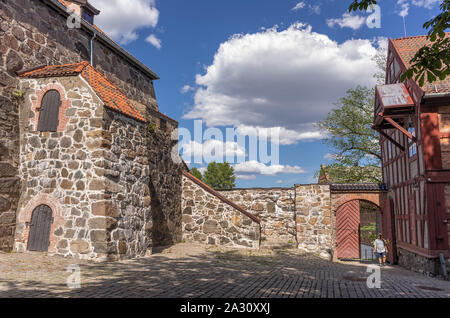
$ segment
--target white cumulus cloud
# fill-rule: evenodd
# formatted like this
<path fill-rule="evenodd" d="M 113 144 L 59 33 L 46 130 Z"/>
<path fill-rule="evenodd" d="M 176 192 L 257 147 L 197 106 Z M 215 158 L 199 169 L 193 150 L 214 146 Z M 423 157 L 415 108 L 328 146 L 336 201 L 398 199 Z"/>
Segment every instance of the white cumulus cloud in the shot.
<path fill-rule="evenodd" d="M 155 28 L 159 19 L 159 11 L 155 6 L 155 0 L 90 0 L 90 3 L 102 12 L 95 18 L 95 23 L 99 26 L 113 39 L 122 44 L 127 44 L 134 41 L 138 38 L 137 30 L 144 28 Z"/>
<path fill-rule="evenodd" d="M 329 27 L 333 27 L 336 25 L 340 27 L 341 28 L 350 28 L 354 30 L 361 28 L 368 18 L 361 16 L 348 13 L 344 13 L 341 18 L 329 19 L 326 20 L 327 24 Z"/>
<path fill-rule="evenodd" d="M 339 98 L 343 97 L 348 89 L 360 85 L 374 86 L 377 82 L 373 77 L 378 68 L 372 58 L 376 53 L 376 45 L 368 40 L 354 39 L 341 43 L 332 40 L 326 35 L 313 32 L 310 26 L 298 23 L 286 29 L 273 28 L 252 34 L 235 35 L 221 45 L 216 53 L 212 64 L 207 67 L 205 73 L 196 75 L 197 86 L 194 98 L 194 106 L 183 116 L 187 119 L 202 119 L 207 126 L 235 126 L 241 134 L 259 132 L 263 129 L 280 127 L 280 144 L 286 145 L 293 144 L 301 140 L 323 138 L 313 124 L 323 119 Z"/>
<path fill-rule="evenodd" d="M 242 176 L 249 178 L 257 175 L 274 176 L 281 174 L 302 174 L 306 172 L 302 168 L 298 166 L 280 165 L 266 165 L 262 163 L 255 161 L 245 161 L 247 162 L 240 163 L 233 166 L 236 175 L 243 179 Z"/>
<path fill-rule="evenodd" d="M 162 45 L 161 40 L 157 38 L 154 34 L 150 34 L 146 39 L 147 42 L 151 44 L 158 49 L 161 49 Z"/>
<path fill-rule="evenodd" d="M 295 11 L 299 10 L 303 8 L 304 8 L 306 4 L 305 5 L 305 1 L 304 3 L 303 1 L 298 3 L 290 10 Z"/>
<path fill-rule="evenodd" d="M 188 143 L 182 144 L 181 148 L 183 152 L 183 157 L 186 162 L 191 162 L 190 158 L 207 158 L 213 156 L 218 156 L 225 160 L 227 156 L 231 156 L 239 158 L 245 158 L 246 154 L 246 150 L 237 143 L 235 142 L 225 142 L 218 140 L 211 139 L 206 141 L 202 144 L 195 141 L 191 141 Z"/>
<path fill-rule="evenodd" d="M 414 6 L 423 7 L 429 9 L 433 9 L 437 4 L 441 3 L 441 0 L 412 0 L 412 4 L 416 5 Z"/>
<path fill-rule="evenodd" d="M 195 89 L 189 85 L 184 85 L 181 89 L 181 93 L 184 94 L 189 93 L 187 92 L 191 91 Z"/>
<path fill-rule="evenodd" d="M 398 15 L 402 17 L 406 17 L 409 14 L 410 4 L 408 0 L 398 0 L 397 3 L 397 4 L 399 7 L 399 9 L 397 11 Z"/>

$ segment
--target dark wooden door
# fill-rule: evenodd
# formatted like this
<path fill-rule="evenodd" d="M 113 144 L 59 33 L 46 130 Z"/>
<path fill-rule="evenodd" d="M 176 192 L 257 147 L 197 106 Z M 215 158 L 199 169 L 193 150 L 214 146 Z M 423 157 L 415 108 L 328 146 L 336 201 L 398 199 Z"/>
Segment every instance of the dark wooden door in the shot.
<path fill-rule="evenodd" d="M 387 260 L 392 264 L 397 264 L 398 261 L 397 256 L 397 243 L 396 228 L 395 207 L 393 199 L 389 199 L 389 211 L 385 211 L 390 214 L 388 214 L 391 220 L 390 219 L 391 224 L 390 239 L 389 250 L 387 254 Z"/>
<path fill-rule="evenodd" d="M 40 108 L 40 112 L 38 126 L 38 131 L 47 132 L 56 132 L 58 125 L 59 109 L 61 105 L 60 95 L 58 91 L 54 90 L 49 90 L 44 96 L 42 100 Z"/>
<path fill-rule="evenodd" d="M 360 205 L 358 200 L 354 200 L 346 203 L 339 208 L 336 215 L 336 229 L 337 251 L 337 257 L 341 259 L 360 259 Z"/>
<path fill-rule="evenodd" d="M 29 224 L 30 230 L 27 249 L 30 251 L 37 251 L 46 252 L 48 251 L 50 234 L 51 224 L 53 223 L 52 212 L 51 208 L 45 205 L 40 205 L 33 211 L 31 223 Z"/>

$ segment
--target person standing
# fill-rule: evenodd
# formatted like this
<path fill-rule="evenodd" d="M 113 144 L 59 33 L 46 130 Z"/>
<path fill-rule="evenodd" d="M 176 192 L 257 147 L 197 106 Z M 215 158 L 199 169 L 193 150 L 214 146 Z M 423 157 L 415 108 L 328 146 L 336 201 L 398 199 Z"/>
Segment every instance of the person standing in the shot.
<path fill-rule="evenodd" d="M 382 237 L 382 233 L 378 234 L 378 238 L 374 241 L 374 251 L 377 255 L 379 260 L 380 266 L 386 265 L 386 255 L 388 251 L 387 248 L 386 243 Z"/>

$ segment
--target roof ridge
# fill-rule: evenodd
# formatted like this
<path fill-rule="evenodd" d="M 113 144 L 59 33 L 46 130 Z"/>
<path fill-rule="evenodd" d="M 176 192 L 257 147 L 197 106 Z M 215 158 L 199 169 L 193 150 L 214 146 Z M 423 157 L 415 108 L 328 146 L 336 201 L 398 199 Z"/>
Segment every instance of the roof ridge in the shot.
<path fill-rule="evenodd" d="M 34 72 L 47 69 L 53 69 L 67 67 L 76 66 L 81 65 L 85 63 L 89 63 L 87 61 L 83 61 L 81 62 L 66 64 L 61 64 L 47 65 L 43 65 L 29 69 L 24 71 L 18 72 L 16 73 L 21 77 L 25 77 L 29 75 Z M 77 68 L 74 72 L 77 73 L 81 72 L 82 68 L 79 72 Z"/>
<path fill-rule="evenodd" d="M 32 78 L 49 77 L 59 77 L 78 76 L 82 77 L 98 96 L 103 101 L 104 105 L 127 116 L 143 122 L 147 121 L 139 110 L 135 106 L 125 93 L 116 85 L 112 82 L 99 70 L 94 67 L 87 61 L 81 61 L 81 62 L 59 65 L 45 65 L 25 72 L 17 75 L 23 78 L 28 77 Z"/>
<path fill-rule="evenodd" d="M 397 38 L 390 38 L 394 41 L 405 40 L 409 39 L 425 37 L 425 38 L 429 36 L 427 35 L 417 35 L 415 36 L 409 36 Z M 446 36 L 449 35 L 450 35 L 450 32 L 444 32 Z"/>

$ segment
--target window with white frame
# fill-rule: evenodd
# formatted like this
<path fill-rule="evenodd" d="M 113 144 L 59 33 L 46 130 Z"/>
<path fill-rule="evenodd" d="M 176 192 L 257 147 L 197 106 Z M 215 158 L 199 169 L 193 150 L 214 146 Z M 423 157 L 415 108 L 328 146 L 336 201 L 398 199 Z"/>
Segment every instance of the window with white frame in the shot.
<path fill-rule="evenodd" d="M 411 140 L 408 140 L 409 150 L 409 156 L 410 158 L 414 157 L 417 153 L 417 146 L 415 142 Z M 408 131 L 412 136 L 416 137 L 416 131 L 414 127 L 410 127 L 408 130 Z"/>

